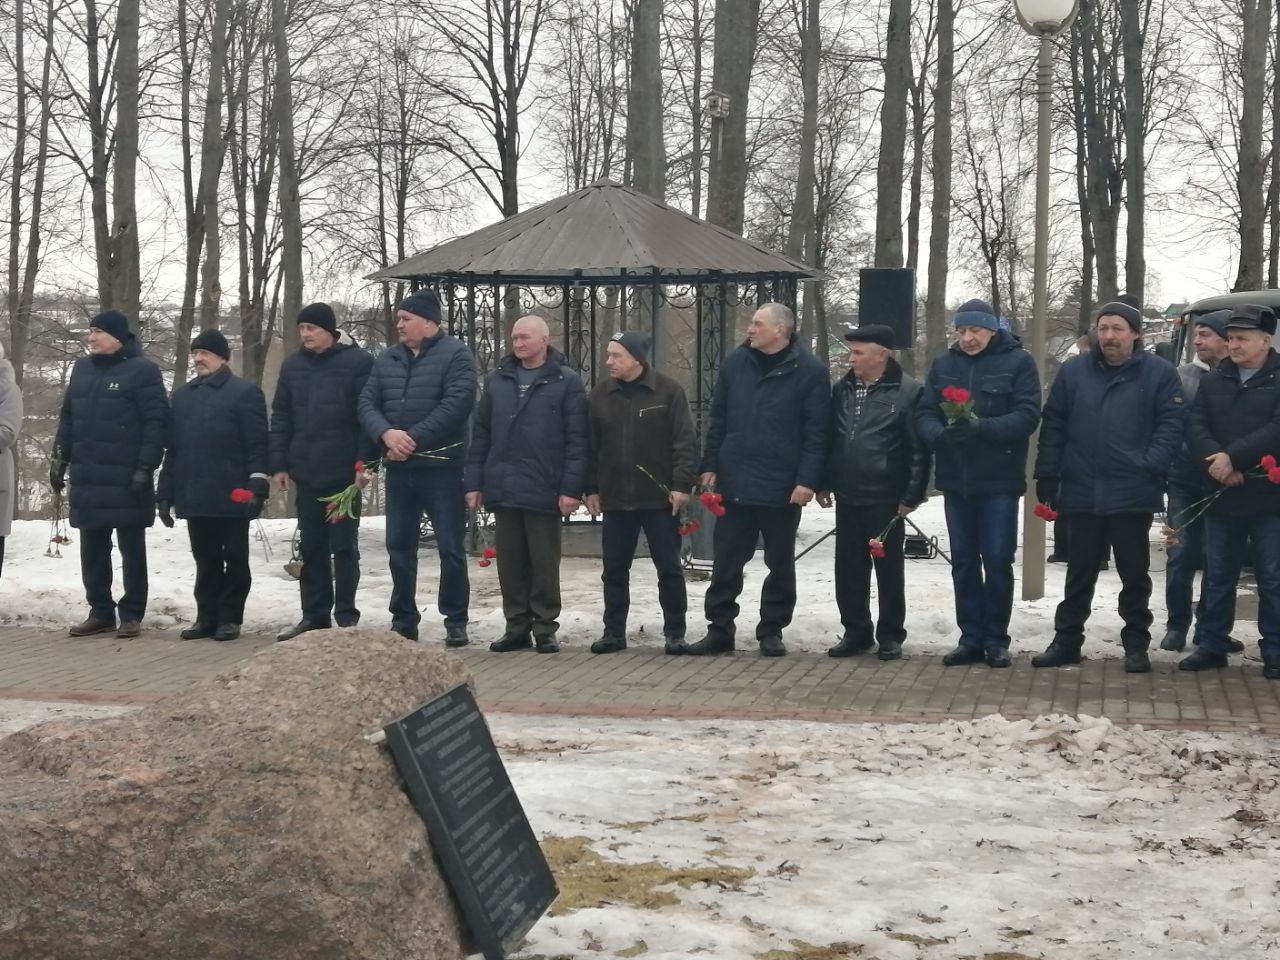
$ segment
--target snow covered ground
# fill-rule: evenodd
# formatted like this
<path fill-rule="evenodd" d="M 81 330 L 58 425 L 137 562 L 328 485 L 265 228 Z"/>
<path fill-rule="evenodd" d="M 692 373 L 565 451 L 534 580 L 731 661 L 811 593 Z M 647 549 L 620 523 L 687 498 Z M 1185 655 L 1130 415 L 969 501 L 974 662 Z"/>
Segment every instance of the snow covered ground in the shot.
<path fill-rule="evenodd" d="M 62 548 L 63 559 L 47 559 L 49 523 L 20 520 L 7 542 L 4 574 L 0 584 L 0 622 L 60 628 L 80 620 L 86 612 L 79 580 L 78 543 Z M 946 652 L 957 640 L 949 566 L 940 558 L 907 562 L 907 652 Z M 150 603 L 144 627 L 159 628 L 189 623 L 194 613 L 191 591 L 194 570 L 182 521 L 171 531 L 158 525 L 149 531 Z M 296 621 L 299 615 L 297 583 L 283 570 L 294 526 L 288 519 L 262 522 L 272 555 L 269 560 L 261 540 L 252 547 L 254 585 L 245 615 L 248 630 L 275 630 Z M 833 591 L 834 538 L 829 538 L 798 562 L 799 600 L 795 621 L 784 637 L 792 650 L 821 651 L 836 641 L 841 631 Z M 599 560 L 565 557 L 562 566 L 563 602 L 561 642 L 584 647 L 600 635 L 602 607 Z M 362 522 L 361 543 L 363 576 L 358 599 L 366 624 L 390 623 L 386 608 L 391 586 L 383 540 L 383 517 L 371 517 Z M 1014 653 L 1039 652 L 1051 639 L 1053 610 L 1061 597 L 1065 567 L 1049 564 L 1046 598 L 1035 602 L 1016 600 L 1011 627 Z M 661 644 L 662 621 L 656 598 L 656 579 L 648 558 L 638 558 L 632 571 L 631 644 Z M 1113 570 L 1101 573 L 1085 651 L 1095 657 L 1120 656 L 1117 576 Z M 473 639 L 487 642 L 500 636 L 503 626 L 495 565 L 484 569 L 471 565 Z M 421 552 L 418 601 L 424 607 L 423 640 L 443 639 L 443 629 L 433 607 L 438 565 L 433 549 Z M 760 585 L 766 573 L 760 553 L 748 568 L 738 628 L 746 647 L 752 647 Z M 803 511 L 798 550 L 818 539 L 834 525 L 834 510 L 812 506 Z M 945 551 L 948 547 L 941 498 L 934 498 L 911 517 Z M 1153 541 L 1155 631 L 1163 629 L 1163 549 Z M 706 582 L 689 582 L 689 639 L 702 636 L 701 604 Z M 1242 623 L 1237 632 L 1256 657 L 1256 629 Z M 1156 659 L 1174 659 L 1178 655 L 1155 652 Z"/>
<path fill-rule="evenodd" d="M 1012 722 L 998 717 L 933 725 L 831 725 L 788 722 L 627 722 L 495 716 L 489 719 L 514 783 L 558 878 L 562 898 L 529 934 L 522 960 L 707 957 L 716 960 L 835 960 L 839 958 L 1019 960 L 1070 958 L 1260 960 L 1280 951 L 1280 750 L 1266 737 L 1117 729 L 1104 719 L 1052 717 Z M 0 701 L 0 732 L 45 718 L 50 710 L 100 715 L 106 708 Z"/>

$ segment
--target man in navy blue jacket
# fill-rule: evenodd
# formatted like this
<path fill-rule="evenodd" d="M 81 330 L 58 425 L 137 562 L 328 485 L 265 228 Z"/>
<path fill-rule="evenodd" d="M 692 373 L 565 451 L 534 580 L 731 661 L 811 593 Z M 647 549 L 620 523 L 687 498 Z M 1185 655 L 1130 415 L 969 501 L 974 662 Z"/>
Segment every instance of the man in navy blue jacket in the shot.
<path fill-rule="evenodd" d="M 1150 627 L 1152 623 L 1149 534 L 1154 513 L 1162 508 L 1164 484 L 1182 444 L 1187 405 L 1174 365 L 1141 348 L 1142 318 L 1138 309 L 1117 300 L 1100 307 L 1096 324 L 1099 349 L 1067 361 L 1059 371 L 1045 406 L 1035 471 L 1037 499 L 1061 513 L 1069 528 L 1066 585 L 1055 616 L 1055 636 L 1049 647 L 1032 661 L 1037 668 L 1079 663 L 1099 569 L 1110 543 L 1122 585 L 1119 601 L 1126 672 L 1149 672 Z"/>
<path fill-rule="evenodd" d="M 444 620 L 447 646 L 464 646 L 467 642 L 469 587 L 465 549 L 466 510 L 462 480 L 467 423 L 476 401 L 477 378 L 474 358 L 467 345 L 443 332 L 441 306 L 435 292 L 424 288 L 397 304 L 395 315 L 400 342 L 378 355 L 359 401 L 360 422 L 369 436 L 386 450 L 386 543 L 393 586 L 389 605 L 393 630 L 416 641 L 421 617 L 416 601 L 419 527 L 424 511 L 431 521 L 440 559 L 438 609 Z"/>
<path fill-rule="evenodd" d="M 1002 328 L 991 306 L 980 300 L 969 300 L 955 314 L 956 343 L 934 361 L 916 410 L 916 434 L 935 451 L 935 485 L 942 491 L 951 550 L 957 624 L 960 630 L 959 646 L 943 657 L 947 667 L 985 661 L 992 668 L 1009 667 L 1009 632 L 1014 586 L 1013 568 L 1020 498 L 1024 491 L 1029 439 L 1039 421 L 1040 389 L 1035 363 L 1016 337 Z M 942 393 L 947 387 L 967 390 L 972 404 L 973 418 L 947 417 Z"/>
<path fill-rule="evenodd" d="M 560 573 L 562 519 L 579 507 L 587 482 L 590 443 L 587 399 L 583 383 L 562 353 L 551 348 L 546 320 L 532 315 L 519 319 L 511 329 L 512 351 L 488 379 L 476 414 L 464 481 L 467 506 L 492 510 L 495 517 L 498 574 L 506 623 L 505 634 L 489 646 L 494 653 L 536 648 L 539 653 L 558 653 L 556 634 L 561 606 Z"/>
<path fill-rule="evenodd" d="M 172 512 L 185 519 L 196 570 L 194 593 L 196 604 L 196 622 L 180 633 L 183 639 L 235 640 L 240 634 L 245 604 L 252 582 L 249 560 L 249 524 L 259 515 L 270 493 L 267 470 L 268 422 L 264 393 L 259 386 L 234 375 L 229 367 L 230 347 L 220 330 L 202 330 L 190 346 L 196 377 L 172 393 L 172 422 L 167 456 L 160 474 L 156 497 L 161 522 L 168 527 L 174 526 Z M 236 488 L 248 488 L 254 497 L 246 503 L 235 502 L 231 495 Z"/>
<path fill-rule="evenodd" d="M 700 482 L 704 489 L 714 488 L 722 495 L 725 512 L 716 522 L 713 543 L 713 571 L 704 604 L 709 627 L 705 637 L 687 648 L 690 655 L 705 655 L 732 652 L 744 570 L 762 537 L 768 574 L 762 586 L 757 638 L 762 656 L 785 656 L 782 632 L 791 622 L 796 602 L 795 541 L 801 510 L 823 485 L 829 416 L 829 374 L 819 361 L 796 341 L 793 312 L 783 304 L 768 303 L 756 310 L 748 327 L 746 342 L 731 353 L 722 364 L 714 390 Z"/>
<path fill-rule="evenodd" d="M 76 361 L 62 404 L 52 456 L 50 482 L 55 492 L 62 493 L 70 469 L 70 524 L 80 531 L 81 570 L 89 609 L 88 618 L 68 631 L 77 637 L 116 631 L 119 638 L 138 636 L 148 596 L 146 530 L 156 518 L 152 475 L 162 462 L 168 430 L 169 410 L 160 369 L 143 352 L 123 313 L 109 309 L 92 318 L 87 339 L 89 355 Z M 112 532 L 122 561 L 124 592 L 117 603 L 112 597 Z"/>
<path fill-rule="evenodd" d="M 302 563 L 300 582 L 302 620 L 279 634 L 278 640 L 289 640 L 309 630 L 357 625 L 361 614 L 355 603 L 360 574 L 358 540 L 360 497 L 356 497 L 353 516 L 331 523 L 321 498 L 336 494 L 354 482 L 362 488 L 368 481 L 367 474 L 355 469 L 355 460 L 367 461 L 376 458 L 377 450 L 360 426 L 356 407 L 374 360 L 365 350 L 339 340 L 335 314 L 327 303 L 315 303 L 303 308 L 296 319 L 301 348 L 283 361 L 273 401 L 269 437 L 269 467 L 279 490 L 295 485 Z"/>

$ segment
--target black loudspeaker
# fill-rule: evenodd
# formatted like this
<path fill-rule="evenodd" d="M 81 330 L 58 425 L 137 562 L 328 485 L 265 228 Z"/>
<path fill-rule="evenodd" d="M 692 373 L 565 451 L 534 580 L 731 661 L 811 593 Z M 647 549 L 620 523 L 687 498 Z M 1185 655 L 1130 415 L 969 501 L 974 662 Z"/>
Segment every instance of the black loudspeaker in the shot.
<path fill-rule="evenodd" d="M 893 328 L 895 349 L 911 349 L 915 343 L 915 321 L 916 311 L 913 269 L 864 268 L 859 271 L 859 324 L 883 324 Z"/>

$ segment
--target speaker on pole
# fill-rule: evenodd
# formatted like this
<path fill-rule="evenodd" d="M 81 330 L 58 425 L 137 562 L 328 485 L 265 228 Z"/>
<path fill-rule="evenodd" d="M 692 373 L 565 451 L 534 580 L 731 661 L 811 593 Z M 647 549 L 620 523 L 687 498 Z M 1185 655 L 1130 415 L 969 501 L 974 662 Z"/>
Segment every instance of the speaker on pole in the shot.
<path fill-rule="evenodd" d="M 916 309 L 914 283 L 914 269 L 864 268 L 859 271 L 859 324 L 886 324 L 894 330 L 894 349 L 911 349 L 915 343 L 915 325 Z"/>

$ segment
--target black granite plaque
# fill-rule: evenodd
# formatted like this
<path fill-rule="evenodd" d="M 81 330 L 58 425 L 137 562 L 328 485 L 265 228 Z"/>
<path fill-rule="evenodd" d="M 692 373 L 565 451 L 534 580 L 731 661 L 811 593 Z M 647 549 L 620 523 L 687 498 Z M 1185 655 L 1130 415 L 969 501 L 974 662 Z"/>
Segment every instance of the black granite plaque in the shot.
<path fill-rule="evenodd" d="M 468 687 L 460 684 L 384 728 L 395 761 L 407 785 L 413 803 L 425 823 L 442 869 L 473 939 L 473 947 L 483 953 L 485 960 L 502 960 L 513 951 L 554 900 L 559 891 L 494 744 L 488 728 Z"/>

